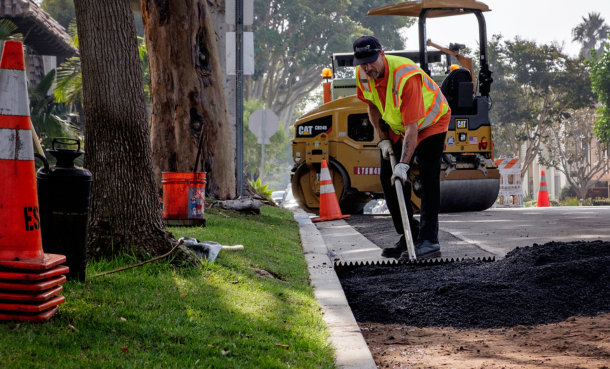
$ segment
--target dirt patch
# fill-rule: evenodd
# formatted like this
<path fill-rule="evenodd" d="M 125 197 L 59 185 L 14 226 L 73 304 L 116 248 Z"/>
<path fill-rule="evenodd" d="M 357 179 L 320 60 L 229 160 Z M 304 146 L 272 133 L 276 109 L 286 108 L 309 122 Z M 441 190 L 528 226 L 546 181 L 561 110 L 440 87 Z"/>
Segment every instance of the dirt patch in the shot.
<path fill-rule="evenodd" d="M 467 262 L 428 267 L 404 266 L 395 268 L 363 267 L 340 275 L 341 282 L 352 310 L 379 368 L 577 368 L 610 369 L 610 261 L 610 242 L 591 242 L 551 243 L 512 250 L 504 260 L 491 263 Z"/>
<path fill-rule="evenodd" d="M 495 328 L 503 327 L 528 326 L 560 322 L 577 315 L 591 316 L 610 311 L 610 242 L 595 241 L 591 242 L 551 243 L 512 250 L 502 261 L 487 263 L 471 261 L 430 267 L 404 266 L 395 268 L 363 267 L 339 276 L 348 301 L 358 323 L 400 324 L 421 327 Z"/>
<path fill-rule="evenodd" d="M 420 328 L 395 324 L 364 323 L 359 325 L 379 368 L 573 368 L 609 369 L 610 365 L 610 314 L 603 314 L 596 317 L 570 317 L 565 322 L 534 326 L 519 326 L 512 328 L 488 329 L 465 329 L 432 327 Z"/>

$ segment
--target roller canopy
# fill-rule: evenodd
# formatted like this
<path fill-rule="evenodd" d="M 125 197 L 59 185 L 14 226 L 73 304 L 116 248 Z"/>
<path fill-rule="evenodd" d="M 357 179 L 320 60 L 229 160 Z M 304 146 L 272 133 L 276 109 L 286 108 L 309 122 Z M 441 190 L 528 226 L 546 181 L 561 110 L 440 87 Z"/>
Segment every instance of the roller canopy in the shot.
<path fill-rule="evenodd" d="M 423 0 L 419 1 L 406 2 L 380 7 L 372 10 L 368 12 L 367 16 L 382 15 L 392 15 L 418 17 L 423 9 L 436 9 L 429 12 L 428 18 L 442 17 L 466 14 L 472 13 L 473 10 L 478 10 L 483 12 L 490 11 L 489 7 L 484 3 L 474 0 Z"/>

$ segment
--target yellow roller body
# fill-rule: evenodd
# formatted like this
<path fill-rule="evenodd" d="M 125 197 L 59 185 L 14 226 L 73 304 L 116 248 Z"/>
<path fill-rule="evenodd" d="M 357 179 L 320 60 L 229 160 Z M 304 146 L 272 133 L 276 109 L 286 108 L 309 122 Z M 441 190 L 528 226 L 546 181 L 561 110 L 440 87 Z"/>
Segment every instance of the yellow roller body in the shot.
<path fill-rule="evenodd" d="M 292 174 L 292 187 L 295 198 L 301 208 L 318 214 L 319 208 L 319 175 L 321 159 L 327 160 L 336 194 L 343 213 L 359 213 L 371 199 L 384 197 L 379 177 L 380 165 L 380 153 L 377 147 L 378 137 L 372 125 L 368 119 L 367 106 L 355 96 L 349 96 L 325 104 L 298 119 L 295 125 L 295 137 L 292 143 L 292 151 L 295 164 Z M 458 159 L 454 167 L 445 162 L 439 175 L 441 180 L 441 212 L 485 210 L 496 201 L 499 188 L 499 172 L 496 165 L 489 159 L 484 166 L 487 174 L 474 162 L 475 154 L 491 159 L 491 126 L 482 126 L 470 131 L 467 127 L 448 131 L 447 141 L 454 144 L 445 146 L 445 151 Z M 413 185 L 412 204 L 416 211 L 420 208 L 420 191 Z M 418 168 L 416 163 L 411 171 L 412 183 L 418 183 Z M 483 137 L 488 138 L 488 147 L 484 149 L 478 145 Z M 468 133 L 468 142 L 459 141 L 459 134 L 464 132 Z M 477 144 L 473 139 L 469 137 L 477 137 Z"/>

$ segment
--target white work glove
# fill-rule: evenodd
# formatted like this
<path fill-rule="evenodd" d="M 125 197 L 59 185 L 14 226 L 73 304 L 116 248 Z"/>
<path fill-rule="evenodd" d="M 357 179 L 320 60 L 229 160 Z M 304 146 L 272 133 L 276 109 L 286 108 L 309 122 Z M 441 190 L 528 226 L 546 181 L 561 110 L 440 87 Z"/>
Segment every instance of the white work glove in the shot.
<path fill-rule="evenodd" d="M 409 182 L 408 176 L 408 172 L 410 168 L 408 164 L 400 162 L 394 167 L 393 174 L 391 178 L 391 183 L 393 187 L 395 184 L 395 179 L 399 179 L 404 187 L 407 182 Z"/>
<path fill-rule="evenodd" d="M 384 140 L 379 141 L 377 145 L 381 150 L 382 156 L 384 160 L 390 160 L 390 155 L 394 155 L 393 149 L 392 148 L 392 144 L 391 140 L 387 139 L 382 139 Z"/>

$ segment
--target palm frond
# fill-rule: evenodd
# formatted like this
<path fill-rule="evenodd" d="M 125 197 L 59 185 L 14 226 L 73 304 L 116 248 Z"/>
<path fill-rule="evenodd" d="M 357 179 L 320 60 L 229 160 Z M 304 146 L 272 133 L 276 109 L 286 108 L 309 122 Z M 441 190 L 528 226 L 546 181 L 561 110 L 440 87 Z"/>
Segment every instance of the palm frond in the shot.
<path fill-rule="evenodd" d="M 77 27 L 75 20 L 69 24 L 67 32 L 71 39 L 71 45 L 76 48 L 78 48 L 78 44 L 79 44 L 78 40 L 78 36 Z"/>
<path fill-rule="evenodd" d="M 74 103 L 82 98 L 82 79 L 80 59 L 77 55 L 62 63 L 58 69 L 54 95 L 57 102 L 70 103 Z"/>
<path fill-rule="evenodd" d="M 18 28 L 13 22 L 7 19 L 1 19 L 0 22 L 0 41 L 4 41 L 9 39 L 11 34 L 17 30 Z"/>
<path fill-rule="evenodd" d="M 50 91 L 53 85 L 55 78 L 56 74 L 56 70 L 52 69 L 50 72 L 45 75 L 36 87 L 36 90 L 40 93 L 45 96 L 49 95 L 49 91 Z"/>

